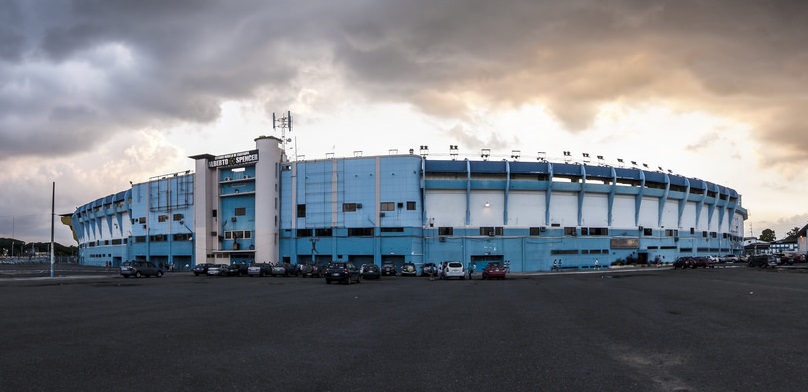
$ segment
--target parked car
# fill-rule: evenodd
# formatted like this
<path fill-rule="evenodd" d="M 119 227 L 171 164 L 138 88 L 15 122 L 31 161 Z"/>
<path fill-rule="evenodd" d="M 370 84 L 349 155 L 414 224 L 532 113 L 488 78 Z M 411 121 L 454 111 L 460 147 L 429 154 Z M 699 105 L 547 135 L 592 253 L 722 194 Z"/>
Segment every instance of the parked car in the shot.
<path fill-rule="evenodd" d="M 332 262 L 328 267 L 325 273 L 325 279 L 327 284 L 329 284 L 333 281 L 342 282 L 349 284 L 353 281 L 360 283 L 360 276 L 359 269 L 351 263 L 341 262 Z"/>
<path fill-rule="evenodd" d="M 732 254 L 728 254 L 723 256 L 719 259 L 723 262 L 727 262 L 730 263 L 739 262 L 740 260 L 740 258 L 736 255 Z"/>
<path fill-rule="evenodd" d="M 162 277 L 164 270 L 153 263 L 148 261 L 124 261 L 120 267 L 120 274 L 126 278 L 133 276 L 139 278 L 143 276 L 148 277 L 153 276 Z"/>
<path fill-rule="evenodd" d="M 373 264 L 364 264 L 359 268 L 361 278 L 366 279 L 379 279 L 381 275 L 381 270 L 377 265 Z"/>
<path fill-rule="evenodd" d="M 754 255 L 749 258 L 748 266 L 751 267 L 763 267 L 761 268 L 776 267 L 777 265 L 777 258 L 772 255 L 768 255 L 762 254 L 764 255 Z"/>
<path fill-rule="evenodd" d="M 395 276 L 397 272 L 394 263 L 390 261 L 386 261 L 382 263 L 381 272 L 382 276 Z"/>
<path fill-rule="evenodd" d="M 713 256 L 706 256 L 708 257 L 695 257 L 691 259 L 691 263 L 690 267 L 693 268 L 703 268 L 712 267 L 712 264 L 716 261 L 712 261 L 718 259 Z M 714 258 L 710 260 L 710 257 Z"/>
<path fill-rule="evenodd" d="M 679 257 L 673 264 L 674 270 L 679 268 L 683 269 L 690 268 L 705 268 L 714 266 L 712 261 L 711 263 L 707 257 Z"/>
<path fill-rule="evenodd" d="M 286 276 L 288 275 L 286 266 L 282 263 L 276 263 L 271 266 L 270 275 L 274 277 L 281 276 Z"/>
<path fill-rule="evenodd" d="M 489 279 L 495 279 L 493 278 L 501 279 L 505 279 L 506 275 L 506 270 L 504 266 L 499 262 L 488 262 L 486 266 L 482 272 L 482 280 Z"/>
<path fill-rule="evenodd" d="M 248 266 L 244 263 L 234 263 L 227 266 L 228 270 L 227 275 L 230 276 L 243 276 L 247 275 L 248 271 Z"/>
<path fill-rule="evenodd" d="M 674 269 L 681 269 L 690 268 L 691 259 L 693 258 L 689 257 L 679 257 L 678 259 L 673 262 L 673 265 Z"/>
<path fill-rule="evenodd" d="M 257 276 L 262 277 L 266 276 L 271 275 L 271 264 L 267 263 L 253 263 L 248 269 L 247 276 Z"/>
<path fill-rule="evenodd" d="M 317 266 L 311 262 L 307 263 L 298 263 L 299 275 L 302 277 L 313 277 L 318 275 L 317 268 Z"/>
<path fill-rule="evenodd" d="M 433 276 L 437 271 L 437 267 L 435 263 L 425 263 L 422 267 L 422 271 L 421 276 L 427 277 L 428 276 Z"/>
<path fill-rule="evenodd" d="M 207 275 L 208 269 L 209 267 L 213 265 L 214 264 L 210 264 L 204 263 L 206 264 L 198 264 L 194 266 L 192 270 L 195 276 L 203 275 Z"/>
<path fill-rule="evenodd" d="M 323 277 L 330 263 L 328 262 L 320 262 L 317 264 L 317 268 L 316 277 Z"/>
<path fill-rule="evenodd" d="M 207 274 L 210 276 L 228 276 L 229 266 L 225 264 L 214 264 L 209 267 L 208 270 Z"/>
<path fill-rule="evenodd" d="M 409 276 L 413 277 L 417 276 L 417 269 L 414 263 L 410 262 L 405 262 L 401 267 L 401 276 Z"/>
<path fill-rule="evenodd" d="M 458 262 L 445 262 L 440 272 L 440 279 L 447 279 L 456 277 L 462 280 L 465 279 L 465 271 L 462 263 Z"/>

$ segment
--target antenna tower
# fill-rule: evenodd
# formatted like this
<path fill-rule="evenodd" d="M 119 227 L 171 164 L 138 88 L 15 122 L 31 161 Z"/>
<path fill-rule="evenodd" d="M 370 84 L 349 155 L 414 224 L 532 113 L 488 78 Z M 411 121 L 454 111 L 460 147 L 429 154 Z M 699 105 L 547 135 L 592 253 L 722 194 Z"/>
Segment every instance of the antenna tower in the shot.
<path fill-rule="evenodd" d="M 273 131 L 280 127 L 281 131 L 282 148 L 285 155 L 287 151 L 288 142 L 289 143 L 293 140 L 287 137 L 287 133 L 291 133 L 293 120 L 292 119 L 291 112 L 287 110 L 287 113 L 278 118 L 273 111 Z"/>

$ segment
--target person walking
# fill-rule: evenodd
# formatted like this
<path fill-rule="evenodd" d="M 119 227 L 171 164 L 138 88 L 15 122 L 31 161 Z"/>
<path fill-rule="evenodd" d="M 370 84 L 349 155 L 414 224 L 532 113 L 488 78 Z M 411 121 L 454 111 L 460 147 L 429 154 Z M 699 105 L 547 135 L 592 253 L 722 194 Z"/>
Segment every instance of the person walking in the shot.
<path fill-rule="evenodd" d="M 596 257 L 595 262 L 595 269 L 598 270 L 600 269 L 599 262 L 599 261 Z"/>
<path fill-rule="evenodd" d="M 468 269 L 468 275 L 470 281 L 471 279 L 475 269 L 475 265 L 473 262 L 469 262 Z"/>
<path fill-rule="evenodd" d="M 558 269 L 558 263 L 557 259 L 554 259 L 553 262 L 552 270 L 555 271 L 559 270 Z"/>

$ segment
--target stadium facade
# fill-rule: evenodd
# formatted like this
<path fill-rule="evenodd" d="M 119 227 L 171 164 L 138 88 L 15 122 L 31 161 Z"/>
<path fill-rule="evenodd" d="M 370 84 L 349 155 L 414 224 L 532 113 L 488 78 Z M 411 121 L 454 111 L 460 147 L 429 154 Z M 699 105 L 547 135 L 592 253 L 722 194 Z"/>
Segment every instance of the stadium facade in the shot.
<path fill-rule="evenodd" d="M 534 161 L 432 159 L 424 155 L 411 154 L 287 161 L 280 138 L 262 136 L 255 139 L 256 149 L 217 156 L 208 154 L 193 156 L 195 170 L 156 176 L 131 188 L 77 207 L 70 220 L 78 243 L 81 264 L 116 266 L 128 259 L 150 260 L 184 270 L 198 263 L 347 261 L 353 263 L 412 262 L 418 264 L 451 260 L 480 264 L 497 260 L 508 264 L 512 272 L 549 271 L 555 260 L 562 260 L 565 268 L 586 268 L 598 261 L 601 266 L 632 260 L 639 262 L 671 262 L 681 256 L 741 254 L 744 223 L 748 215 L 736 190 L 702 180 L 656 171 L 582 163 Z"/>

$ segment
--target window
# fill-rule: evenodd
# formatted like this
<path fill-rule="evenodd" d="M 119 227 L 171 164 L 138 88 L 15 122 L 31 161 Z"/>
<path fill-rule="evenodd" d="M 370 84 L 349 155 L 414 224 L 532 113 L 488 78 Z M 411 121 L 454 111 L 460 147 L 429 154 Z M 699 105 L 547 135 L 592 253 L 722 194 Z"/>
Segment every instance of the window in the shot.
<path fill-rule="evenodd" d="M 588 235 L 593 236 L 597 236 L 604 235 L 602 236 L 608 235 L 608 228 L 597 228 L 592 227 L 588 228 Z"/>
<path fill-rule="evenodd" d="M 298 204 L 297 207 L 297 217 L 300 218 L 305 218 L 306 216 L 306 205 L 304 204 Z"/>
<path fill-rule="evenodd" d="M 312 229 L 298 229 L 297 232 L 297 237 L 311 237 L 312 235 Z"/>
<path fill-rule="evenodd" d="M 217 211 L 218 210 L 214 209 L 212 211 L 212 217 L 215 217 L 213 218 L 217 217 Z"/>
<path fill-rule="evenodd" d="M 589 229 L 586 227 L 582 227 L 581 230 L 581 235 L 584 236 L 589 235 Z"/>
<path fill-rule="evenodd" d="M 380 232 L 387 233 L 403 233 L 404 231 L 403 227 L 382 227 L 381 229 L 380 227 Z"/>
<path fill-rule="evenodd" d="M 407 210 L 416 210 L 416 202 L 412 201 L 408 201 L 407 204 Z"/>
<path fill-rule="evenodd" d="M 541 229 L 540 227 L 530 227 L 529 231 L 529 235 L 532 236 L 536 236 L 540 235 Z"/>
<path fill-rule="evenodd" d="M 234 213 L 235 216 L 245 216 L 246 214 L 246 208 L 242 207 L 237 207 L 239 208 L 235 208 Z"/>
<path fill-rule="evenodd" d="M 395 203 L 393 202 L 381 202 L 380 205 L 380 211 L 394 211 L 395 209 Z"/>
<path fill-rule="evenodd" d="M 494 228 L 492 227 L 480 227 L 479 232 L 480 235 L 485 236 L 492 236 L 496 233 L 494 233 Z"/>
<path fill-rule="evenodd" d="M 146 218 L 144 217 L 140 217 L 139 219 L 139 223 L 144 224 L 146 223 Z"/>
<path fill-rule="evenodd" d="M 442 236 L 452 236 L 453 234 L 453 227 L 439 227 L 438 230 L 438 234 Z"/>
<path fill-rule="evenodd" d="M 343 212 L 355 212 L 357 208 L 357 204 L 355 203 L 343 203 Z"/>
<path fill-rule="evenodd" d="M 643 228 L 643 235 L 648 236 L 654 235 L 653 234 L 653 229 L 649 228 L 645 228 L 644 230 Z"/>
<path fill-rule="evenodd" d="M 564 230 L 564 235 L 569 236 L 575 236 L 577 235 L 577 231 L 575 227 L 565 227 Z"/>
<path fill-rule="evenodd" d="M 319 228 L 321 229 L 316 229 L 315 232 L 316 236 L 321 237 L 330 237 L 333 235 L 332 232 L 332 228 Z"/>
<path fill-rule="evenodd" d="M 173 214 L 173 221 L 181 221 L 184 217 L 184 215 L 182 214 Z"/>
<path fill-rule="evenodd" d="M 373 236 L 374 234 L 374 230 L 371 226 L 370 228 L 349 228 L 348 231 L 348 236 Z"/>
<path fill-rule="evenodd" d="M 159 215 L 158 218 L 158 222 L 166 222 L 168 219 L 169 218 L 165 215 Z"/>

